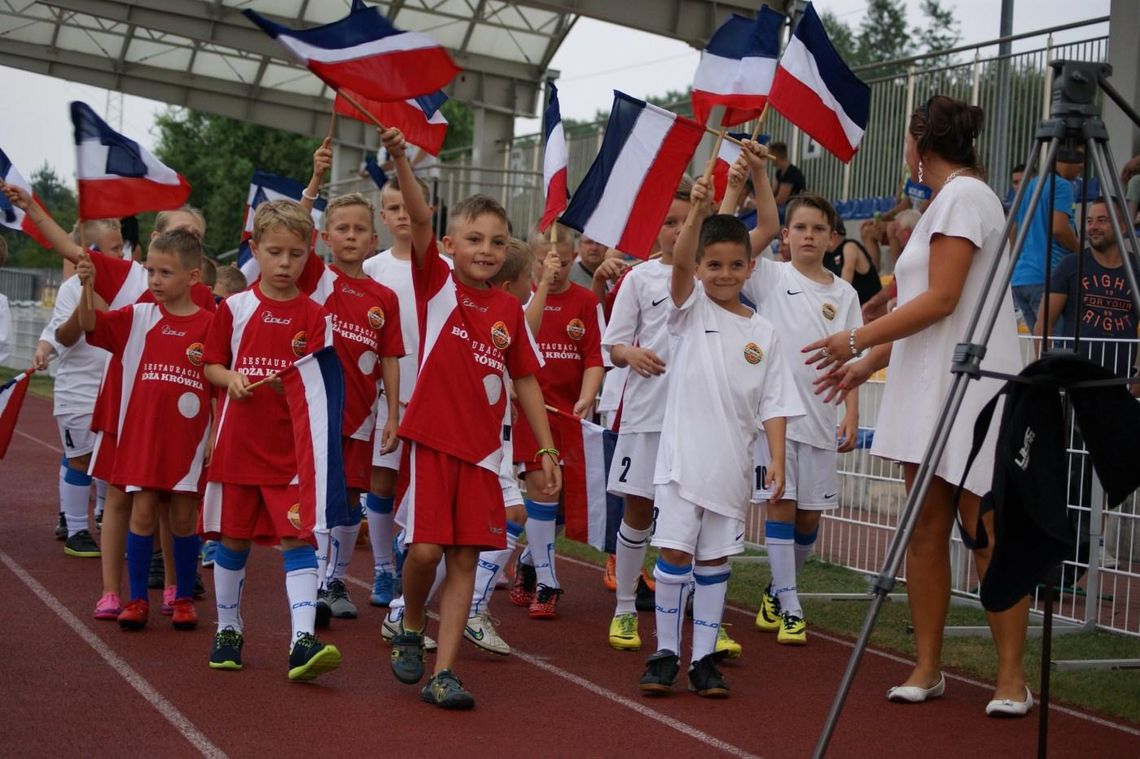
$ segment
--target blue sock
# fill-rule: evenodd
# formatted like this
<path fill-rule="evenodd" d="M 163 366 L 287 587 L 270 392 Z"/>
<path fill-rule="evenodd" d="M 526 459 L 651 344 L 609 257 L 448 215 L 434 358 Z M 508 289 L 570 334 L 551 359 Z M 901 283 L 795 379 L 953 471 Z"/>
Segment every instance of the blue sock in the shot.
<path fill-rule="evenodd" d="M 173 554 L 177 589 L 176 598 L 192 598 L 194 589 L 196 583 L 197 561 L 200 549 L 200 542 L 196 533 L 186 536 L 172 536 L 173 542 Z"/>
<path fill-rule="evenodd" d="M 153 552 L 154 535 L 139 535 L 129 530 L 127 537 L 127 561 L 130 595 L 130 600 L 148 600 L 148 575 Z"/>
<path fill-rule="evenodd" d="M 365 503 L 368 510 L 374 512 L 382 514 L 388 514 L 393 512 L 394 508 L 394 496 L 380 496 L 370 492 L 366 494 Z"/>

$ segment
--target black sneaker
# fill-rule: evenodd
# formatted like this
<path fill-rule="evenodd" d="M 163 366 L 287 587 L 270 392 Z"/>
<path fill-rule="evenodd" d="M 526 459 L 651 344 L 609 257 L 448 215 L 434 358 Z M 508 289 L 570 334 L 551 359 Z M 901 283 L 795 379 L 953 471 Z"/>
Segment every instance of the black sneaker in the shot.
<path fill-rule="evenodd" d="M 691 664 L 688 672 L 689 690 L 707 698 L 727 698 L 729 694 L 729 688 L 722 674 L 716 666 L 715 654 L 710 654 Z"/>
<path fill-rule="evenodd" d="M 64 513 L 60 511 L 58 523 L 55 528 L 55 538 L 62 541 L 67 539 L 68 535 L 68 530 Z"/>
<path fill-rule="evenodd" d="M 163 559 L 163 555 L 161 551 L 154 551 L 148 573 L 148 588 L 153 589 L 165 589 L 165 571 Z"/>
<path fill-rule="evenodd" d="M 101 554 L 100 548 L 88 530 L 82 530 L 66 538 L 65 546 L 65 554 L 73 557 L 90 558 L 99 558 Z"/>
<path fill-rule="evenodd" d="M 461 681 L 449 670 L 445 669 L 433 676 L 421 691 L 421 700 L 448 710 L 463 710 L 472 709 L 475 704 L 472 694 L 463 688 Z"/>
<path fill-rule="evenodd" d="M 341 665 L 341 654 L 334 645 L 321 643 L 312 633 L 304 633 L 299 635 L 293 644 L 289 659 L 289 669 L 288 676 L 289 680 L 305 682 L 310 681 L 323 674 L 334 670 Z"/>
<path fill-rule="evenodd" d="M 315 621 L 315 627 L 318 629 L 328 629 L 332 616 L 332 610 L 328 598 L 328 593 L 327 589 L 318 589 L 315 607 L 316 612 Z"/>
<path fill-rule="evenodd" d="M 95 524 L 97 530 L 101 531 L 102 527 L 103 517 L 103 512 L 97 512 L 95 515 Z"/>
<path fill-rule="evenodd" d="M 422 632 L 409 631 L 405 629 L 401 620 L 399 633 L 394 636 L 391 641 L 391 668 L 396 678 L 401 682 L 407 684 L 414 684 L 419 682 L 424 674 L 424 636 Z"/>
<path fill-rule="evenodd" d="M 194 589 L 192 594 L 194 599 L 201 599 L 205 596 L 206 590 L 200 573 L 196 573 L 196 577 Z"/>
<path fill-rule="evenodd" d="M 635 607 L 637 611 L 651 612 L 656 610 L 655 593 L 646 582 L 643 576 L 639 575 L 636 591 L 635 600 Z"/>
<path fill-rule="evenodd" d="M 209 667 L 213 669 L 232 670 L 238 670 L 242 669 L 241 651 L 244 644 L 244 639 L 242 634 L 230 627 L 226 627 L 216 633 L 209 661 Z"/>
<path fill-rule="evenodd" d="M 658 650 L 647 659 L 645 672 L 639 682 L 640 691 L 644 694 L 654 696 L 665 695 L 670 692 L 680 670 L 679 656 L 668 650 Z"/>

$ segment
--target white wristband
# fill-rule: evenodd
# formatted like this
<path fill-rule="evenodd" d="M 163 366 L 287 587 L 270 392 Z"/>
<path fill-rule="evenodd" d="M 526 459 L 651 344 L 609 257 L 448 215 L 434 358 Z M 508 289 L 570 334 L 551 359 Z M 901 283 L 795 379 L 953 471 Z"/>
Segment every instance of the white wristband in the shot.
<path fill-rule="evenodd" d="M 303 198 L 315 201 L 319 198 L 319 194 L 315 194 L 311 195 L 307 193 L 307 188 L 302 190 L 302 196 Z"/>

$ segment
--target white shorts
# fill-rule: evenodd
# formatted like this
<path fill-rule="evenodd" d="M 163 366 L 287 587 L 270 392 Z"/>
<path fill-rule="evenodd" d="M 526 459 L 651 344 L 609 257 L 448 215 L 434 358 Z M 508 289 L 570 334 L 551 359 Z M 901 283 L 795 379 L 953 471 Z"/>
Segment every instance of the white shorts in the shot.
<path fill-rule="evenodd" d="M 385 454 L 381 453 L 383 427 L 388 422 L 388 413 L 386 397 L 382 395 L 377 399 L 375 419 L 375 433 L 373 437 L 373 447 L 372 466 L 390 469 L 398 472 L 402 459 L 403 440 L 399 440 L 395 449 Z M 400 420 L 402 420 L 405 406 L 399 405 Z"/>
<path fill-rule="evenodd" d="M 830 510 L 838 507 L 838 490 L 837 453 L 835 449 L 828 450 L 797 441 L 787 440 L 785 452 L 785 487 L 782 499 L 795 501 L 797 508 L 807 510 Z M 771 458 L 765 435 L 761 432 L 754 447 L 755 481 L 753 500 L 758 503 L 768 501 L 772 493 L 762 486 Z"/>
<path fill-rule="evenodd" d="M 726 516 L 709 510 L 684 498 L 680 493 L 676 483 L 656 485 L 655 508 L 655 522 L 651 545 L 662 548 L 669 548 L 686 552 L 698 560 L 712 560 L 744 552 L 745 525 L 743 519 Z"/>
<path fill-rule="evenodd" d="M 655 499 L 655 487 L 653 482 L 660 437 L 660 432 L 619 433 L 612 460 L 607 487 L 608 492 L 616 494 L 637 496 L 651 500 Z"/>
<path fill-rule="evenodd" d="M 72 459 L 89 454 L 94 450 L 96 434 L 91 428 L 92 414 L 62 414 L 55 417 L 65 455 L 68 459 Z"/>

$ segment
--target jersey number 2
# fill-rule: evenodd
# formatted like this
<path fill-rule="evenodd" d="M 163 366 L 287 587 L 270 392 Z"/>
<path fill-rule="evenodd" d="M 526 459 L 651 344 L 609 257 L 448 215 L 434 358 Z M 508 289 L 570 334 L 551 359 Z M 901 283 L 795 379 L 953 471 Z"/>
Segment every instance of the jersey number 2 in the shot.
<path fill-rule="evenodd" d="M 623 483 L 627 483 L 627 477 L 631 464 L 631 458 L 628 456 L 624 456 L 621 461 L 622 470 L 619 476 L 619 482 Z"/>

